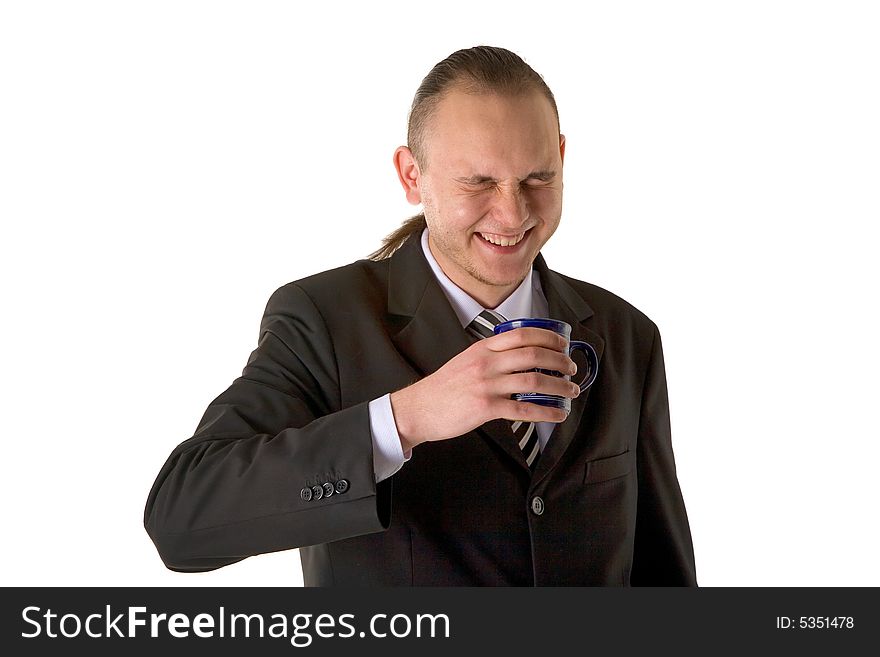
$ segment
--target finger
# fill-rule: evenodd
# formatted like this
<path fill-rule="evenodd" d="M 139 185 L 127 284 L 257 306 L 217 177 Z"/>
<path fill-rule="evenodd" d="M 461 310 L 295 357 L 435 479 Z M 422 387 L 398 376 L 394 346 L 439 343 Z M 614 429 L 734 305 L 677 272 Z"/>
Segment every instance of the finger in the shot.
<path fill-rule="evenodd" d="M 567 418 L 568 414 L 561 409 L 527 402 L 521 402 L 508 399 L 503 400 L 499 400 L 498 409 L 498 417 L 511 421 L 534 422 L 548 422 L 559 423 L 563 421 Z"/>
<path fill-rule="evenodd" d="M 522 372 L 507 375 L 496 379 L 498 387 L 495 389 L 498 394 L 509 395 L 516 393 L 536 393 L 552 395 L 570 398 L 578 397 L 580 390 L 578 385 L 561 377 L 557 377 L 535 372 Z"/>
<path fill-rule="evenodd" d="M 550 330 L 531 327 L 524 327 L 505 332 L 485 339 L 480 342 L 493 351 L 502 351 L 529 346 L 542 347 L 561 352 L 567 349 L 568 342 L 564 337 Z"/>
<path fill-rule="evenodd" d="M 577 366 L 567 354 L 542 347 L 528 346 L 496 353 L 491 362 L 491 371 L 503 374 L 528 371 L 537 368 L 558 372 L 562 375 L 574 375 L 577 370 Z"/>

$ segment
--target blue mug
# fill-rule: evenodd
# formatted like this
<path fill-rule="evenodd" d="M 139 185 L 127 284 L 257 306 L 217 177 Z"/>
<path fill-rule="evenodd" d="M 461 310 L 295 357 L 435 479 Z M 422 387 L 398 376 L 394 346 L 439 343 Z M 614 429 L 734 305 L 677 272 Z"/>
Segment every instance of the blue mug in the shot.
<path fill-rule="evenodd" d="M 582 351 L 587 358 L 588 370 L 579 385 L 581 393 L 590 387 L 595 381 L 598 371 L 598 358 L 595 350 L 589 343 L 570 340 L 571 326 L 563 321 L 546 318 L 522 318 L 506 321 L 495 326 L 494 333 L 498 334 L 520 328 L 539 328 L 552 331 L 564 337 L 568 343 L 567 353 L 570 357 L 575 351 Z M 512 394 L 511 398 L 518 401 L 529 402 L 561 409 L 568 413 L 571 408 L 571 398 L 532 392 Z M 571 380 L 570 376 L 554 371 L 537 368 L 534 371 Z"/>

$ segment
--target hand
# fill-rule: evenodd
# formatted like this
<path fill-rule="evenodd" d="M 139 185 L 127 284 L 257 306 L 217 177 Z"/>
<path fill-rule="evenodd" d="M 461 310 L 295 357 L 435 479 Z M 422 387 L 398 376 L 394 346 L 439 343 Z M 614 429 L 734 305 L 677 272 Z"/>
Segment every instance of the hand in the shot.
<path fill-rule="evenodd" d="M 564 351 L 567 345 L 565 339 L 552 331 L 536 328 L 520 328 L 480 340 L 450 360 L 436 372 L 408 387 L 390 394 L 392 409 L 404 452 L 423 442 L 441 440 L 461 435 L 488 421 L 499 418 L 538 422 L 562 422 L 567 416 L 563 410 L 510 399 L 511 395 L 518 392 L 535 392 L 573 398 L 579 394 L 579 386 L 566 379 L 530 371 L 535 368 L 553 370 L 570 375 L 576 373 L 576 365 Z"/>

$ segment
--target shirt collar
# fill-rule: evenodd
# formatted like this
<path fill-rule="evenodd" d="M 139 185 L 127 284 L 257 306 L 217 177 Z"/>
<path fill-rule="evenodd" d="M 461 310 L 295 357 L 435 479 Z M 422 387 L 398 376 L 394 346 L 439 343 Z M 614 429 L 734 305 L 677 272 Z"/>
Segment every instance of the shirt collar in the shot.
<path fill-rule="evenodd" d="M 421 237 L 421 244 L 425 257 L 441 288 L 448 299 L 463 328 L 467 327 L 476 316 L 485 308 L 459 287 L 444 273 L 431 252 L 428 242 L 428 229 L 424 228 Z M 520 284 L 503 302 L 493 309 L 508 319 L 520 318 L 533 316 L 533 292 L 536 285 L 540 287 L 540 282 L 533 280 L 539 278 L 531 266 L 529 271 Z"/>

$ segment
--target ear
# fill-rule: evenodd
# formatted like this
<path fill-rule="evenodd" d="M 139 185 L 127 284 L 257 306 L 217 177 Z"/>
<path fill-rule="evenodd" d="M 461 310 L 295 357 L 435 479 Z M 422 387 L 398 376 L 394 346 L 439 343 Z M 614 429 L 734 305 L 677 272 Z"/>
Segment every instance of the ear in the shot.
<path fill-rule="evenodd" d="M 413 205 L 417 205 L 421 203 L 421 194 L 419 186 L 420 182 L 420 171 L 417 163 L 410 149 L 405 146 L 400 146 L 395 150 L 393 158 L 394 164 L 398 174 L 399 180 L 404 189 L 407 201 Z"/>
<path fill-rule="evenodd" d="M 560 134 L 560 158 L 562 162 L 564 162 L 565 146 L 565 136 L 562 134 Z"/>

